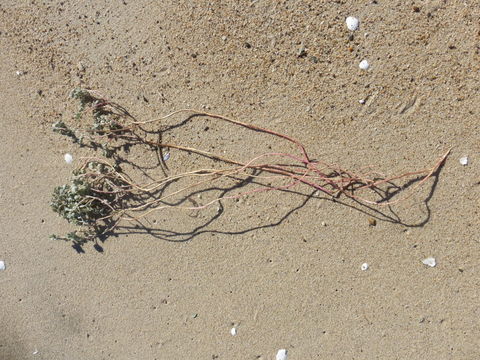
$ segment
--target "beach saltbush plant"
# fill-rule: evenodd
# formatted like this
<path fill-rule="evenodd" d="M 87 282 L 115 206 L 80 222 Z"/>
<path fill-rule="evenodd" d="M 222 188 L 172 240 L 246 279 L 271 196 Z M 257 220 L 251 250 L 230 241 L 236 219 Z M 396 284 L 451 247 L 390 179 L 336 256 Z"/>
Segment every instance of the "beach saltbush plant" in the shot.
<path fill-rule="evenodd" d="M 130 186 L 118 176 L 114 168 L 98 161 L 92 160 L 85 163 L 79 168 L 73 171 L 72 178 L 70 183 L 59 186 L 54 189 L 51 202 L 51 208 L 70 223 L 77 226 L 84 228 L 84 230 L 70 233 L 66 236 L 66 240 L 71 240 L 78 244 L 82 244 L 89 240 L 93 240 L 98 234 L 104 231 L 108 221 L 101 221 L 109 219 L 112 213 L 116 208 L 120 208 L 126 196 L 130 190 Z M 52 239 L 62 239 L 60 237 L 53 235 Z"/>
<path fill-rule="evenodd" d="M 81 104 L 75 118 L 79 128 L 68 127 L 62 120 L 53 125 L 54 131 L 69 138 L 78 145 L 101 151 L 103 157 L 95 156 L 87 158 L 74 170 L 71 182 L 55 188 L 51 203 L 52 209 L 80 230 L 68 234 L 64 237 L 52 236 L 52 238 L 68 240 L 80 246 L 86 242 L 114 232 L 121 222 L 137 222 L 155 212 L 173 208 L 192 210 L 201 210 L 222 200 L 235 199 L 260 192 L 289 190 L 302 184 L 334 198 L 343 196 L 366 206 L 388 206 L 406 199 L 439 170 L 449 153 L 445 152 L 431 168 L 390 176 L 384 176 L 370 168 L 355 172 L 321 160 L 312 160 L 301 142 L 287 135 L 215 114 L 189 109 L 181 109 L 160 118 L 146 121 L 138 121 L 121 106 L 105 99 L 91 90 L 75 89 L 70 95 Z M 163 121 L 179 114 L 187 114 L 189 121 L 205 118 L 243 128 L 249 131 L 266 134 L 295 146 L 296 152 L 271 152 L 259 154 L 247 161 L 243 161 L 196 148 L 162 141 Z M 224 165 L 220 168 L 205 168 L 191 169 L 187 172 L 154 178 L 143 184 L 133 181 L 132 176 L 121 168 L 122 162 L 133 163 L 119 155 L 119 151 L 128 149 L 133 146 L 139 146 L 146 151 L 156 151 L 164 165 L 162 151 L 176 149 L 189 155 L 196 154 Z M 225 178 L 237 184 L 236 189 L 242 187 L 246 180 L 256 179 L 256 188 L 218 197 L 200 204 L 190 199 L 190 195 L 205 185 L 217 184 Z M 168 185 L 181 181 L 187 182 L 183 187 L 167 192 Z M 157 140 L 152 140 L 152 130 L 146 131 L 143 126 L 156 126 Z M 86 114 L 90 114 L 91 124 L 84 126 L 79 122 Z M 180 124 L 169 126 L 169 130 L 176 130 L 187 121 L 183 120 Z M 176 196 L 183 196 L 183 200 L 175 202 L 168 201 Z M 394 183 L 403 181 L 403 185 Z M 192 204 L 186 205 L 188 199 Z"/>

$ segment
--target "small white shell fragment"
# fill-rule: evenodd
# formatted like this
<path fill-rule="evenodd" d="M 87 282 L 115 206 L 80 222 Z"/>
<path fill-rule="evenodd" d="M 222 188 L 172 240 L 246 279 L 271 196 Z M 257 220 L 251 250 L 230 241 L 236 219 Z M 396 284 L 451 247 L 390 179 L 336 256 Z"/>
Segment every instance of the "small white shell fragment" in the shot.
<path fill-rule="evenodd" d="M 347 28 L 351 31 L 353 31 L 358 30 L 359 26 L 360 23 L 358 18 L 350 16 L 346 18 L 346 22 Z"/>
<path fill-rule="evenodd" d="M 361 266 L 361 270 L 364 271 L 368 270 L 369 268 L 369 264 L 367 263 L 363 263 Z"/>
<path fill-rule="evenodd" d="M 359 68 L 362 70 L 368 70 L 370 66 L 369 62 L 365 59 L 363 60 L 359 63 Z"/>
<path fill-rule="evenodd" d="M 285 349 L 282 349 L 278 350 L 278 351 L 276 355 L 276 360 L 287 360 L 287 350 Z"/>
<path fill-rule="evenodd" d="M 22 71 L 16 71 L 16 75 L 19 76 L 21 76 L 25 73 Z"/>
<path fill-rule="evenodd" d="M 1 271 L 5 270 L 6 266 L 5 267 L 5 262 L 1 260 L 0 261 L 0 271 Z"/>
<path fill-rule="evenodd" d="M 66 163 L 69 164 L 71 164 L 73 161 L 73 156 L 71 154 L 67 153 L 68 154 L 65 154 L 64 158 Z"/>
<path fill-rule="evenodd" d="M 35 355 L 39 353 L 39 352 L 36 348 L 32 354 Z"/>
<path fill-rule="evenodd" d="M 230 331 L 230 333 L 232 336 L 236 336 L 237 334 L 237 329 L 234 327 L 232 327 Z"/>
<path fill-rule="evenodd" d="M 165 153 L 163 157 L 164 162 L 165 161 L 168 161 L 170 158 L 170 153 L 168 152 L 169 153 Z"/>
<path fill-rule="evenodd" d="M 365 99 L 361 99 L 360 98 L 359 103 L 363 105 L 363 103 L 364 105 L 366 101 L 365 100 Z"/>
<path fill-rule="evenodd" d="M 422 259 L 422 263 L 426 265 L 431 267 L 435 267 L 436 266 L 436 262 L 435 258 L 431 257 L 429 257 L 427 258 L 423 260 Z"/>
<path fill-rule="evenodd" d="M 460 164 L 464 166 L 468 165 L 468 157 L 466 156 L 462 157 L 459 160 Z"/>

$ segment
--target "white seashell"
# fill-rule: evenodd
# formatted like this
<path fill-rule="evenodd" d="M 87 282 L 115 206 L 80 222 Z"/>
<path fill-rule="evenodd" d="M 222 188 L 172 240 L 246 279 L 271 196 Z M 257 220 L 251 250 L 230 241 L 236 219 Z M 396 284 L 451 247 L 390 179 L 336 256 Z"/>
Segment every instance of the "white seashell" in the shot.
<path fill-rule="evenodd" d="M 67 164 L 71 164 L 73 161 L 73 156 L 71 154 L 67 153 L 68 154 L 65 154 L 64 158 Z"/>
<path fill-rule="evenodd" d="M 287 350 L 285 349 L 282 349 L 278 350 L 278 351 L 276 355 L 276 360 L 287 360 Z"/>
<path fill-rule="evenodd" d="M 427 258 L 423 260 L 422 259 L 422 263 L 426 265 L 431 267 L 435 267 L 436 266 L 436 262 L 435 258 L 431 257 L 429 257 Z"/>
<path fill-rule="evenodd" d="M 234 326 L 232 329 L 231 327 L 230 333 L 232 336 L 236 336 L 237 334 L 237 330 Z"/>
<path fill-rule="evenodd" d="M 460 164 L 464 166 L 468 165 L 468 157 L 466 156 L 462 157 L 459 160 Z"/>
<path fill-rule="evenodd" d="M 0 271 L 6 270 L 5 269 L 6 267 L 4 261 L 1 261 L 0 259 Z"/>
<path fill-rule="evenodd" d="M 370 66 L 370 65 L 367 60 L 362 60 L 359 64 L 359 68 L 363 70 L 368 70 Z"/>
<path fill-rule="evenodd" d="M 363 263 L 361 266 L 361 270 L 364 271 L 368 270 L 369 268 L 369 264 L 367 263 Z"/>
<path fill-rule="evenodd" d="M 359 26 L 360 23 L 358 18 L 350 16 L 346 18 L 346 22 L 347 28 L 351 31 L 353 31 L 358 30 Z"/>

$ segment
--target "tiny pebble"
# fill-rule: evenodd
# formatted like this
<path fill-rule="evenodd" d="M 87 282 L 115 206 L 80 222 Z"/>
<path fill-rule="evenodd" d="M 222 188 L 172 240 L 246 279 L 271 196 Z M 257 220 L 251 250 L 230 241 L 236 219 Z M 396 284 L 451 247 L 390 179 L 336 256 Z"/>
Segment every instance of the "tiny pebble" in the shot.
<path fill-rule="evenodd" d="M 369 264 L 367 263 L 363 263 L 361 266 L 361 270 L 364 271 L 368 270 L 369 268 Z"/>
<path fill-rule="evenodd" d="M 370 66 L 370 65 L 367 60 L 362 60 L 359 64 L 359 68 L 363 70 L 368 70 Z"/>
<path fill-rule="evenodd" d="M 71 154 L 67 153 L 68 154 L 65 154 L 64 158 L 67 164 L 71 164 L 73 161 L 73 156 Z"/>
<path fill-rule="evenodd" d="M 302 57 L 306 56 L 307 52 L 306 53 L 306 48 L 303 43 L 302 43 L 298 49 L 296 53 L 296 54 L 298 57 Z"/>
<path fill-rule="evenodd" d="M 360 100 L 359 101 L 360 104 L 365 104 L 366 100 L 365 102 L 365 99 L 362 99 Z"/>
<path fill-rule="evenodd" d="M 327 226 L 326 222 L 323 221 L 322 220 L 321 225 L 325 227 L 326 226 Z"/>
<path fill-rule="evenodd" d="M 351 31 L 353 31 L 358 30 L 359 26 L 359 19 L 351 16 L 350 16 L 346 18 L 346 22 L 347 28 Z"/>
<path fill-rule="evenodd" d="M 462 157 L 459 160 L 460 164 L 464 166 L 468 165 L 468 157 L 466 156 Z"/>
<path fill-rule="evenodd" d="M 422 263 L 426 265 L 431 267 L 435 267 L 436 266 L 436 262 L 435 258 L 431 257 L 429 257 L 427 258 L 423 260 L 422 259 Z"/>
<path fill-rule="evenodd" d="M 170 153 L 165 153 L 163 159 L 164 161 L 168 161 L 170 158 Z"/>
<path fill-rule="evenodd" d="M 22 71 L 16 71 L 16 75 L 19 76 L 21 76 L 25 73 Z"/>
<path fill-rule="evenodd" d="M 231 327 L 230 333 L 232 336 L 236 336 L 237 334 L 237 330 L 234 326 L 232 329 Z"/>
<path fill-rule="evenodd" d="M 0 259 L 0 271 L 6 270 L 5 269 L 6 267 L 4 261 L 1 261 Z"/>
<path fill-rule="evenodd" d="M 287 360 L 287 350 L 285 349 L 282 349 L 278 350 L 278 351 L 276 355 L 276 360 Z"/>

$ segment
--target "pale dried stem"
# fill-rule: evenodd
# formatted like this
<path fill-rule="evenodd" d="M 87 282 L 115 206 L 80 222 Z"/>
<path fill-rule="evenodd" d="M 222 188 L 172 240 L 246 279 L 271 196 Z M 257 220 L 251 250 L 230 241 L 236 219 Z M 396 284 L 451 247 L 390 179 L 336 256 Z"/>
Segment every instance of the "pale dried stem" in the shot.
<path fill-rule="evenodd" d="M 404 173 L 400 175 L 388 177 L 371 170 L 372 166 L 364 167 L 357 173 L 346 170 L 336 165 L 310 159 L 304 146 L 296 139 L 274 131 L 228 118 L 221 115 L 190 109 L 180 109 L 162 117 L 146 121 L 136 121 L 128 114 L 123 115 L 129 120 L 123 129 L 115 130 L 99 136 L 110 137 L 120 140 L 143 143 L 152 147 L 174 149 L 197 154 L 235 166 L 229 169 L 220 169 L 204 168 L 165 177 L 142 185 L 136 183 L 123 174 L 115 170 L 114 166 L 106 160 L 97 158 L 84 158 L 86 162 L 95 161 L 109 167 L 110 171 L 103 179 L 110 177 L 114 180 L 118 180 L 126 186 L 119 186 L 112 192 L 96 189 L 97 193 L 123 193 L 133 195 L 140 193 L 151 194 L 164 186 L 178 180 L 207 177 L 203 180 L 197 181 L 153 200 L 128 208 L 116 209 L 106 201 L 96 197 L 89 197 L 103 203 L 111 209 L 112 213 L 101 220 L 117 217 L 110 230 L 116 227 L 121 220 L 137 221 L 157 211 L 168 208 L 174 208 L 188 210 L 201 210 L 222 200 L 235 199 L 252 194 L 267 191 L 289 189 L 301 183 L 321 191 L 330 196 L 343 195 L 367 205 L 385 206 L 395 204 L 408 198 L 438 170 L 450 153 L 450 149 L 429 169 Z M 252 130 L 272 135 L 291 142 L 299 149 L 301 156 L 285 153 L 272 152 L 262 154 L 244 162 L 222 156 L 196 148 L 175 144 L 151 141 L 139 135 L 135 131 L 139 126 L 160 122 L 181 113 L 190 113 L 194 117 L 201 116 L 226 122 Z M 177 204 L 158 205 L 167 200 L 214 182 L 227 178 L 239 181 L 238 177 L 248 179 L 289 180 L 288 184 L 281 186 L 263 186 L 233 195 L 219 197 L 199 206 L 184 206 Z M 389 201 L 375 201 L 353 194 L 367 190 L 378 190 L 381 186 L 403 178 L 417 176 L 427 174 L 411 188 L 406 196 Z M 261 159 L 275 157 L 292 160 L 296 164 L 280 164 L 276 162 L 256 163 Z M 247 172 L 249 171 L 267 172 L 268 176 Z M 118 110 L 123 108 L 104 102 Z M 142 211 L 140 215 L 134 216 L 130 213 Z M 383 178 L 376 181 L 375 174 Z M 93 176 L 89 171 L 83 176 Z M 116 185 L 111 182 L 112 190 Z"/>

